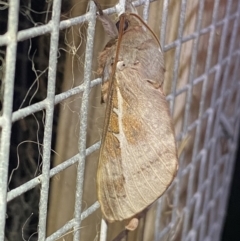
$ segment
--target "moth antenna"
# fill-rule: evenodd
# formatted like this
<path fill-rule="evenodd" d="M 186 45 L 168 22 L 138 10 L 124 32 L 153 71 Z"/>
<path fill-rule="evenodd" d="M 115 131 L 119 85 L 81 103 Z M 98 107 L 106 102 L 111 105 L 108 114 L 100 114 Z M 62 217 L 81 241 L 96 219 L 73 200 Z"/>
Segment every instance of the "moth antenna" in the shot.
<path fill-rule="evenodd" d="M 148 28 L 150 27 L 137 15 L 139 14 L 131 13 L 130 14 L 130 15 L 135 16 L 146 28 L 147 29 L 149 30 L 154 37 L 157 42 L 159 44 L 161 51 L 162 49 L 161 45 L 156 35 L 151 29 L 152 28 Z"/>
<path fill-rule="evenodd" d="M 99 15 L 104 15 L 103 12 L 102 8 L 98 1 L 97 0 L 93 0 L 99 12 Z"/>
<path fill-rule="evenodd" d="M 99 15 L 96 17 L 100 20 L 105 31 L 109 36 L 110 37 L 113 39 L 117 38 L 118 36 L 118 31 L 116 26 L 108 16 L 104 14 L 101 6 L 97 0 L 93 0 L 98 10 L 99 14 Z"/>

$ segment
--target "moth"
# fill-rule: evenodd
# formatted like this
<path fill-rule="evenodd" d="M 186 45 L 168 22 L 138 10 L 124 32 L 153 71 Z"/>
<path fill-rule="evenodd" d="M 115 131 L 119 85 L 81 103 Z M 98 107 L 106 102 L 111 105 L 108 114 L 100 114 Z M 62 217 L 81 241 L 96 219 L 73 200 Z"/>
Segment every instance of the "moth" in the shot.
<path fill-rule="evenodd" d="M 164 57 L 159 41 L 153 32 L 136 13 L 131 12 L 134 8 L 128 0 L 126 7 L 127 11 L 120 16 L 119 20 L 116 25 L 104 14 L 99 3 L 94 0 L 99 12 L 98 17 L 107 33 L 111 38 L 99 56 L 99 73 L 102 77 L 102 101 L 106 103 L 106 111 L 97 174 L 97 188 L 98 198 L 104 218 L 109 222 L 131 220 L 126 228 L 130 230 L 135 229 L 135 223 L 139 214 L 161 196 L 171 184 L 178 170 L 178 160 L 173 126 L 169 111 L 169 107 L 162 89 L 164 77 Z"/>

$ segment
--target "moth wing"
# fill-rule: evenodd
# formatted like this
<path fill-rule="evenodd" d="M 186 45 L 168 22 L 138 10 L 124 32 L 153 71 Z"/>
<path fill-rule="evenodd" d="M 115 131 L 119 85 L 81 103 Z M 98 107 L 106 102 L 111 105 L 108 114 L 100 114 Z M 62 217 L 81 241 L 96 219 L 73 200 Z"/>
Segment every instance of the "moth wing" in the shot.
<path fill-rule="evenodd" d="M 111 222 L 130 218 L 139 213 L 151 204 L 164 193 L 171 183 L 176 174 L 178 167 L 176 147 L 173 128 L 166 99 L 161 89 L 161 85 L 163 80 L 163 57 L 158 44 L 145 33 L 146 38 L 142 42 L 138 42 L 143 33 L 138 29 L 135 35 L 134 42 L 135 46 L 132 48 L 133 43 L 130 35 L 126 32 L 123 37 L 119 53 L 118 61 L 112 82 L 107 105 L 105 122 L 98 169 L 97 173 L 98 199 L 100 203 L 103 214 L 107 220 Z M 136 28 L 131 31 L 132 35 Z"/>
<path fill-rule="evenodd" d="M 118 115 L 112 110 L 116 107 L 117 94 L 116 90 L 115 81 L 113 81 L 112 89 L 112 93 L 109 93 L 111 96 L 110 100 L 108 100 L 106 110 L 106 116 L 104 125 L 102 142 L 100 150 L 100 155 L 98 167 L 97 172 L 97 185 L 98 197 L 104 217 L 110 222 L 124 219 L 124 214 L 121 210 L 121 203 L 119 206 L 119 201 L 120 199 L 124 200 L 126 196 L 124 185 L 125 185 L 124 175 L 122 165 L 121 148 L 120 143 L 117 136 L 119 132 L 118 121 Z"/>
<path fill-rule="evenodd" d="M 107 127 L 104 140 L 101 147 L 98 174 L 98 197 L 101 204 L 102 211 L 107 220 L 111 221 L 127 219 L 142 211 L 164 193 L 173 180 L 178 168 L 176 148 L 173 129 L 167 103 L 164 95 L 160 88 L 155 88 L 153 84 L 139 76 L 136 70 L 125 68 L 124 73 L 118 75 L 113 88 L 112 103 L 109 107 L 110 111 L 109 121 Z M 131 76 L 131 80 L 125 78 L 125 76 Z"/>

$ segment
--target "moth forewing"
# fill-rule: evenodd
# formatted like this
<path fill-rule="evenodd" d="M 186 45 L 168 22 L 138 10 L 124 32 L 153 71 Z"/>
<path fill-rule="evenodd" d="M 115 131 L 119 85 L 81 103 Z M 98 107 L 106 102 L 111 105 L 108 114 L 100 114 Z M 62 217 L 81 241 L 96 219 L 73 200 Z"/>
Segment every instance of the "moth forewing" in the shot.
<path fill-rule="evenodd" d="M 103 100 L 107 100 L 106 112 L 104 126 L 97 176 L 98 199 L 104 216 L 109 222 L 125 220 L 135 216 L 151 204 L 162 195 L 171 183 L 177 171 L 178 165 L 176 147 L 173 128 L 168 106 L 165 96 L 162 90 L 162 86 L 164 75 L 164 65 L 163 54 L 161 50 L 160 45 L 155 36 L 152 32 L 137 15 L 125 13 L 120 18 L 119 36 L 117 41 L 113 41 L 106 46 L 99 59 L 100 72 L 104 81 L 102 89 L 103 96 Z"/>

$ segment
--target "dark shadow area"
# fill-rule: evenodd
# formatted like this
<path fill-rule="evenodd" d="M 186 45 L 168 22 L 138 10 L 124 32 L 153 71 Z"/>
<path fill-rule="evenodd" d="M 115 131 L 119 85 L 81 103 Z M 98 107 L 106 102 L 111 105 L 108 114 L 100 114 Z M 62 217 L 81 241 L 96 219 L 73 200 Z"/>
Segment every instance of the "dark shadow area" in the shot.
<path fill-rule="evenodd" d="M 240 137 L 238 143 L 238 148 L 236 158 L 235 167 L 234 167 L 232 183 L 230 193 L 230 197 L 228 202 L 227 213 L 226 215 L 222 233 L 222 237 L 221 241 L 239 241 L 240 239 Z"/>

